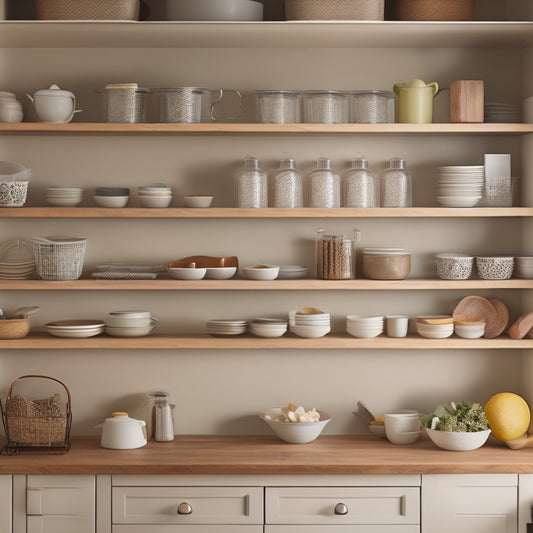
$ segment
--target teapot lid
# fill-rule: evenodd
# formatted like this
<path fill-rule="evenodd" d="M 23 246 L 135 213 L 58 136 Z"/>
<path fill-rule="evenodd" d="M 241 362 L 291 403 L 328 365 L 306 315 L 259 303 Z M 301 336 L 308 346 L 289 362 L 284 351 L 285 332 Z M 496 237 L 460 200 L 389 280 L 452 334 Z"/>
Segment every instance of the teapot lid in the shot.
<path fill-rule="evenodd" d="M 136 424 L 142 421 L 129 417 L 127 412 L 113 412 L 110 418 L 105 418 L 105 423 L 118 424 L 130 424 L 134 423 Z"/>
<path fill-rule="evenodd" d="M 47 89 L 43 89 L 36 92 L 34 96 L 40 95 L 41 96 L 75 96 L 70 91 L 62 90 L 57 85 L 53 84 Z"/>

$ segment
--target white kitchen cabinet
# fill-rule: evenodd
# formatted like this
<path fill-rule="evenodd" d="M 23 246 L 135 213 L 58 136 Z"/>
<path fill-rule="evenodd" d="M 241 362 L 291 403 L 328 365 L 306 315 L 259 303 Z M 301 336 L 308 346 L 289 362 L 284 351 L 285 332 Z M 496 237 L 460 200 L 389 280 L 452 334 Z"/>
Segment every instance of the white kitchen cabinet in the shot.
<path fill-rule="evenodd" d="M 512 474 L 478 474 L 444 475 L 422 475 L 422 497 L 421 501 L 422 515 L 422 533 L 516 533 L 518 526 L 518 475 Z"/>
<path fill-rule="evenodd" d="M 14 476 L 16 482 L 14 528 L 13 533 L 95 533 L 96 514 L 95 477 L 87 475 L 29 475 L 27 476 Z"/>

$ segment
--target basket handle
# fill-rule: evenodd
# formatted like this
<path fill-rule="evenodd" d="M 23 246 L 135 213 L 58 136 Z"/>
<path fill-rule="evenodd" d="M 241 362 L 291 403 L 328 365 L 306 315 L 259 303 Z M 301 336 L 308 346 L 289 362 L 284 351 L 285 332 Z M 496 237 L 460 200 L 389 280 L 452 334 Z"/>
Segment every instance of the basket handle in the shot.
<path fill-rule="evenodd" d="M 67 395 L 68 411 L 71 409 L 71 396 L 70 392 L 68 388 L 64 383 L 59 380 L 55 378 L 43 375 L 25 375 L 16 379 L 11 385 L 8 391 L 7 395 L 7 399 L 10 399 L 14 385 L 24 379 L 29 378 L 38 378 L 49 379 L 54 381 L 62 385 L 65 390 Z"/>

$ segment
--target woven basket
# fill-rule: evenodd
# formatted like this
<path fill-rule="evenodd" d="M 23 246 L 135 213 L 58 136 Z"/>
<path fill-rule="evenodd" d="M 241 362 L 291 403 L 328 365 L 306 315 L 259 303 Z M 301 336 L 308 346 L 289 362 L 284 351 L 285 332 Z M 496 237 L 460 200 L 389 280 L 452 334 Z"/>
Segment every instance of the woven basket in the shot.
<path fill-rule="evenodd" d="M 78 238 L 53 238 L 49 239 L 41 238 L 33 238 L 31 241 L 36 263 L 36 271 L 41 279 L 59 281 L 76 280 L 81 276 L 86 248 L 86 239 Z"/>
<path fill-rule="evenodd" d="M 35 16 L 37 20 L 139 20 L 139 12 L 140 0 L 35 0 Z"/>
<path fill-rule="evenodd" d="M 396 20 L 427 21 L 467 21 L 474 20 L 474 0 L 395 0 L 394 7 L 394 17 Z"/>
<path fill-rule="evenodd" d="M 2 412 L 5 430 L 8 443 L 4 450 L 8 453 L 16 453 L 25 449 L 42 449 L 52 451 L 58 449 L 65 451 L 70 447 L 69 437 L 72 417 L 71 412 L 71 397 L 69 389 L 61 381 L 47 376 L 37 375 L 27 375 L 19 378 L 12 383 L 7 393 L 6 406 Z M 13 394 L 13 387 L 18 383 L 28 378 L 48 379 L 59 383 L 64 389 L 67 398 L 66 403 L 59 392 L 48 398 L 36 400 L 30 400 L 21 394 Z"/>
<path fill-rule="evenodd" d="M 384 20 L 384 0 L 285 0 L 285 16 L 286 20 Z"/>

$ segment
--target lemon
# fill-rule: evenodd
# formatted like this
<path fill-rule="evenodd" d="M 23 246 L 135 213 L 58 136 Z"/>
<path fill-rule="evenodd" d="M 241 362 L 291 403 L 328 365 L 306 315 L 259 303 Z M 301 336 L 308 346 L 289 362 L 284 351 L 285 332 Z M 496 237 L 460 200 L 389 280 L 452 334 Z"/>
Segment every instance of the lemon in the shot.
<path fill-rule="evenodd" d="M 502 392 L 491 397 L 485 405 L 485 414 L 493 434 L 498 440 L 507 441 L 515 439 L 525 434 L 528 430 L 530 422 L 530 410 L 525 400 L 520 396 L 514 393 Z"/>

